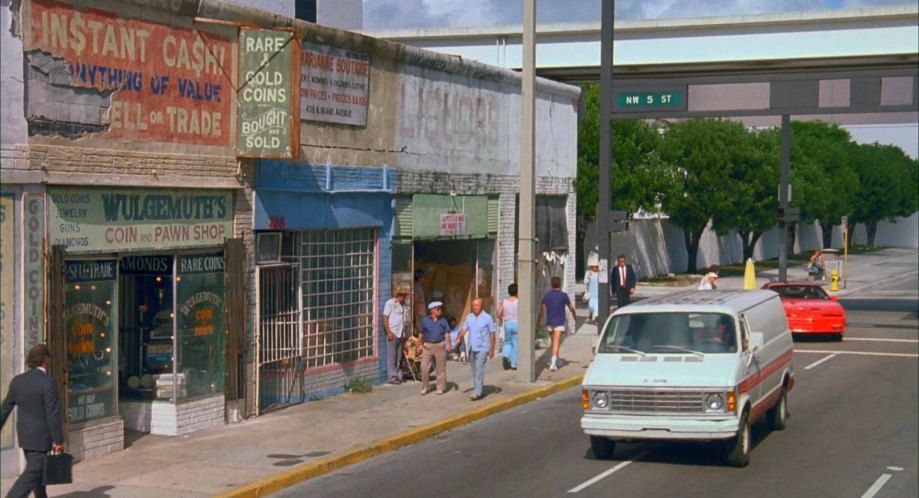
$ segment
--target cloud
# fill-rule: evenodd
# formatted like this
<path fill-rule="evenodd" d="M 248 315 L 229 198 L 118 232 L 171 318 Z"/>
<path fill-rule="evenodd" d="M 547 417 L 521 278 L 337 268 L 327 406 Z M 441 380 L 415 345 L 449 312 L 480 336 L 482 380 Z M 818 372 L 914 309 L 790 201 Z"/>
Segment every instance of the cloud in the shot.
<path fill-rule="evenodd" d="M 384 29 L 438 27 L 474 27 L 521 24 L 523 11 L 522 0 L 364 0 L 364 29 Z M 853 7 L 885 6 L 909 3 L 904 0 L 660 0 L 617 0 L 616 5 L 616 20 L 625 20 L 753 14 Z M 600 19 L 601 0 L 537 0 L 537 22 L 542 23 L 581 22 L 596 22 Z"/>

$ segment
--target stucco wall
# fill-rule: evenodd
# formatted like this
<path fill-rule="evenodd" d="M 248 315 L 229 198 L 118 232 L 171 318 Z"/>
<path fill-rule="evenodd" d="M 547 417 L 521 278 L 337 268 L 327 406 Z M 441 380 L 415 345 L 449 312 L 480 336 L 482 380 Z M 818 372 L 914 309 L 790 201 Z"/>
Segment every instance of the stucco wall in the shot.
<path fill-rule="evenodd" d="M 672 225 L 668 219 L 644 219 L 630 222 L 628 231 L 612 235 L 611 258 L 623 253 L 634 264 L 639 278 L 685 272 L 687 268 L 687 257 L 681 229 Z M 742 248 L 739 237 L 735 234 L 719 236 L 707 228 L 701 239 L 696 267 L 700 271 L 714 264 L 729 264 L 742 262 Z M 919 244 L 919 212 L 908 218 L 902 218 L 893 223 L 883 222 L 879 225 L 876 244 L 880 246 L 918 248 Z M 794 253 L 808 252 L 819 247 L 842 248 L 841 227 L 834 227 L 832 244 L 823 244 L 819 224 L 798 224 L 795 236 Z M 773 228 L 763 235 L 755 247 L 753 261 L 778 258 L 779 231 Z M 596 250 L 596 224 L 590 224 L 583 248 L 579 248 L 585 260 L 592 249 Z M 863 225 L 859 224 L 853 231 L 851 245 L 865 245 L 867 241 Z"/>

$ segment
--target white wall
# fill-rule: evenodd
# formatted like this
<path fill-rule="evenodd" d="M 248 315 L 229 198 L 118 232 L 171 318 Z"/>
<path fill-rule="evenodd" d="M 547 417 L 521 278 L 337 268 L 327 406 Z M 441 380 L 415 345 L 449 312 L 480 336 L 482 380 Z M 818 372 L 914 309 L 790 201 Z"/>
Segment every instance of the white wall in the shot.
<path fill-rule="evenodd" d="M 672 225 L 668 219 L 643 219 L 630 222 L 629 230 L 612 235 L 610 262 L 619 254 L 624 254 L 635 267 L 639 278 L 651 276 L 685 272 L 687 268 L 687 254 L 683 240 L 682 230 Z M 697 261 L 698 272 L 714 264 L 732 264 L 742 262 L 742 248 L 739 237 L 735 234 L 720 236 L 707 229 L 701 239 Z M 883 222 L 879 224 L 876 242 L 877 246 L 919 248 L 919 212 L 910 217 L 898 219 L 895 223 Z M 794 248 L 795 253 L 808 252 L 819 247 L 842 248 L 841 227 L 834 227 L 832 244 L 823 244 L 819 224 L 798 224 Z M 772 229 L 761 237 L 754 249 L 753 261 L 778 258 L 778 229 Z M 583 247 L 579 248 L 585 261 L 589 252 L 597 248 L 596 227 L 595 223 L 588 228 Z M 851 235 L 850 245 L 865 245 L 867 241 L 863 225 L 858 224 Z"/>

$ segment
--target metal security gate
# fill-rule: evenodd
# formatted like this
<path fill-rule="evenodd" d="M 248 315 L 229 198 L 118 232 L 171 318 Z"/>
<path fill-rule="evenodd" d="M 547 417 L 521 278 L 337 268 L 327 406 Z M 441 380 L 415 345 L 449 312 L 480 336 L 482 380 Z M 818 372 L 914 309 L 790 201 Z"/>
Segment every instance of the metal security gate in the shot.
<path fill-rule="evenodd" d="M 256 322 L 255 347 L 257 370 L 256 389 L 258 400 L 256 411 L 257 416 L 266 411 L 304 402 L 304 372 L 302 360 L 301 275 L 299 264 L 278 264 L 257 267 L 256 276 Z"/>

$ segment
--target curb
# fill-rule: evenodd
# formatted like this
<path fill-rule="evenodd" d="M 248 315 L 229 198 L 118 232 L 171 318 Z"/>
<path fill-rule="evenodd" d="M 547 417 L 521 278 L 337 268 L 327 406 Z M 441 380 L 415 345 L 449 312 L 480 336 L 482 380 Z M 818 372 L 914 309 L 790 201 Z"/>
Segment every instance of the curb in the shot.
<path fill-rule="evenodd" d="M 578 374 L 523 393 L 482 406 L 476 409 L 397 434 L 339 454 L 314 462 L 304 464 L 266 478 L 257 480 L 220 494 L 215 495 L 216 498 L 255 498 L 265 496 L 285 488 L 396 449 L 417 443 L 441 433 L 543 397 L 563 391 L 580 384 L 584 374 Z"/>

